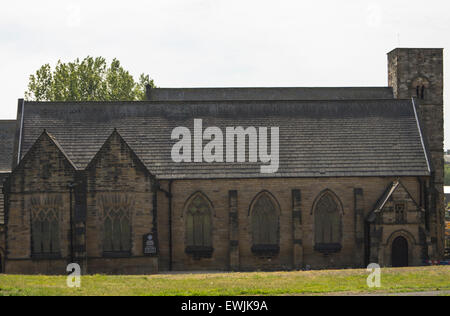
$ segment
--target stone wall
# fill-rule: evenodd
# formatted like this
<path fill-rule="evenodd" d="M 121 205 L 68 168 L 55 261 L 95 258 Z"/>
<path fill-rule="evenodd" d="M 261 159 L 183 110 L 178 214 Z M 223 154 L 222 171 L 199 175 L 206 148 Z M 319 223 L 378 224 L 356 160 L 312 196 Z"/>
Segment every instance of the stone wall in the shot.
<path fill-rule="evenodd" d="M 6 232 L 4 213 L 4 203 L 3 184 L 4 180 L 9 176 L 9 173 L 0 173 L 0 272 L 1 274 L 4 270 L 5 262 L 5 257 L 6 241 L 5 230 Z"/>
<path fill-rule="evenodd" d="M 158 272 L 157 259 L 144 256 L 143 235 L 155 232 L 153 206 L 153 178 L 118 133 L 113 133 L 88 167 L 86 172 L 87 176 L 87 210 L 86 233 L 86 245 L 88 260 L 88 273 L 136 273 L 141 274 Z M 103 259 L 103 214 L 109 208 L 118 206 L 125 211 L 130 211 L 131 223 L 131 241 L 132 245 L 131 256 Z"/>
<path fill-rule="evenodd" d="M 82 265 L 83 273 L 144 274 L 170 270 L 270 270 L 312 268 L 343 268 L 364 266 L 364 227 L 365 219 L 385 190 L 396 178 L 387 177 L 343 178 L 312 178 L 185 180 L 160 180 L 160 188 L 155 195 L 156 181 L 118 133 L 114 132 L 85 170 L 76 170 L 61 148 L 52 137 L 44 132 L 6 183 L 7 196 L 9 200 L 7 246 L 8 258 L 6 266 L 6 273 L 24 273 L 65 274 L 66 264 L 75 261 Z M 323 190 L 329 190 L 335 194 L 342 209 L 342 250 L 336 253 L 321 253 L 315 250 L 314 231 L 314 204 Z M 199 258 L 186 253 L 186 202 L 197 192 L 203 193 L 212 204 L 212 234 L 213 252 L 211 258 Z M 267 192 L 274 199 L 279 217 L 279 254 L 267 256 L 256 255 L 252 250 L 251 205 L 260 192 Z M 31 211 L 37 205 L 45 205 L 58 209 L 59 214 L 61 254 L 58 258 L 34 258 L 32 254 Z M 131 252 L 126 256 L 106 257 L 103 247 L 104 227 L 103 215 L 108 209 L 118 205 L 131 213 Z M 405 177 L 401 180 L 415 201 L 422 203 L 421 183 L 428 178 Z M 146 257 L 143 252 L 143 236 L 151 232 L 158 237 L 158 257 Z M 70 230 L 71 211 L 73 226 Z M 405 226 L 397 228 L 404 230 L 409 228 Z M 418 255 L 413 253 L 415 263 Z"/>
<path fill-rule="evenodd" d="M 64 274 L 70 250 L 70 192 L 68 184 L 74 181 L 76 172 L 74 168 L 50 137 L 45 132 L 40 137 L 15 170 L 5 185 L 8 194 L 9 204 L 7 211 L 7 239 L 6 244 L 7 258 L 5 272 L 10 273 L 31 273 Z M 60 259 L 33 258 L 32 253 L 31 214 L 32 209 L 39 206 L 55 208 L 59 215 Z"/>
<path fill-rule="evenodd" d="M 5 263 L 6 253 L 5 248 L 6 250 L 5 231 L 5 227 L 4 225 L 0 225 L 0 273 L 3 273 L 5 268 Z"/>
<path fill-rule="evenodd" d="M 155 233 L 153 210 L 153 179 L 123 140 L 117 133 L 113 134 L 99 152 L 86 171 L 76 171 L 60 148 L 48 134 L 44 133 L 21 162 L 8 181 L 7 186 L 9 200 L 7 246 L 8 259 L 6 266 L 6 273 L 40 274 L 65 274 L 67 263 L 76 262 L 81 264 L 84 273 L 145 274 L 158 272 L 157 258 L 144 256 L 143 252 L 144 234 Z M 102 246 L 103 242 L 103 229 L 102 212 L 105 207 L 116 207 L 115 203 L 131 212 L 131 252 L 128 257 L 107 258 L 103 256 Z M 31 212 L 37 205 L 57 209 L 59 215 L 60 255 L 52 258 L 33 257 L 32 249 Z M 71 212 L 73 225 L 71 230 Z"/>
<path fill-rule="evenodd" d="M 358 267 L 364 266 L 364 248 L 361 243 L 364 235 L 364 220 L 389 185 L 390 185 L 396 178 L 366 178 L 288 179 L 209 180 L 180 180 L 172 182 L 172 257 L 174 270 L 266 270 L 304 268 L 308 266 L 314 269 Z M 268 191 L 275 197 L 280 206 L 280 254 L 272 258 L 260 258 L 252 253 L 251 229 L 249 212 L 250 205 L 255 197 L 262 191 Z M 213 258 L 197 259 L 185 253 L 185 204 L 189 197 L 196 192 L 203 192 L 214 205 L 213 228 Z M 326 189 L 335 193 L 343 204 L 343 230 L 342 249 L 339 253 L 326 255 L 314 251 L 314 226 L 313 205 L 316 198 Z M 158 220 L 160 247 L 160 270 L 169 270 L 169 210 L 168 197 L 161 192 L 158 196 Z M 420 183 L 416 177 L 402 178 L 402 182 L 416 201 L 420 201 Z M 237 244 L 234 236 L 231 216 L 232 212 L 237 212 Z M 236 192 L 236 208 L 230 207 L 230 192 Z M 169 191 L 169 181 L 162 181 L 162 187 Z M 300 195 L 292 193 L 301 191 Z M 355 188 L 359 193 L 355 196 Z M 237 246 L 238 251 L 232 249 Z"/>

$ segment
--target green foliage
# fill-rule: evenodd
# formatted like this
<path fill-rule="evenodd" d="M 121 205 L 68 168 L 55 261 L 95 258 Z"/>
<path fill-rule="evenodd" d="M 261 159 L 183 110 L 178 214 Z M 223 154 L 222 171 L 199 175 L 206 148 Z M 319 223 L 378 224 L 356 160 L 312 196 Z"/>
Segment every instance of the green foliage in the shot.
<path fill-rule="evenodd" d="M 444 185 L 446 186 L 450 186 L 450 164 L 445 164 L 444 175 Z"/>
<path fill-rule="evenodd" d="M 109 66 L 104 58 L 100 57 L 93 58 L 89 56 L 82 60 L 77 59 L 73 62 L 65 63 L 58 61 L 54 71 L 48 63 L 44 65 L 32 75 L 30 75 L 28 89 L 25 93 L 25 98 L 30 101 L 134 101 L 145 100 L 146 84 L 155 87 L 154 82 L 148 75 L 141 74 L 138 81 L 135 81 L 132 75 L 122 67 L 118 60 L 115 58 Z"/>

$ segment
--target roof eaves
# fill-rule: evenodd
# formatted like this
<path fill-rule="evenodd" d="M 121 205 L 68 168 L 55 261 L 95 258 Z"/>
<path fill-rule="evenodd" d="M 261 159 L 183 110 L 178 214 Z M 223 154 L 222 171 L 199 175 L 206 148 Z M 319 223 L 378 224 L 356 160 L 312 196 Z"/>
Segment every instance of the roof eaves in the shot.
<path fill-rule="evenodd" d="M 411 98 L 412 102 L 412 105 L 418 130 L 420 135 L 421 144 L 423 149 L 424 154 L 427 164 L 428 171 L 431 175 L 431 167 L 428 153 L 423 136 L 422 130 L 418 116 L 416 107 L 415 103 L 414 98 Z"/>

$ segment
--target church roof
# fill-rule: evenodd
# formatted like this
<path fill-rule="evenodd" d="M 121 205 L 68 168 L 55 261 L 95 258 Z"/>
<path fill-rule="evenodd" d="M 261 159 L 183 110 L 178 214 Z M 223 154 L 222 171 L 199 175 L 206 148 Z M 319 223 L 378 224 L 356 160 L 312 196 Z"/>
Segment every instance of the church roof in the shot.
<path fill-rule="evenodd" d="M 11 171 L 12 167 L 12 161 L 14 142 L 14 137 L 16 130 L 16 120 L 0 120 L 0 225 L 4 225 L 4 198 L 2 193 L 3 183 Z"/>
<path fill-rule="evenodd" d="M 297 101 L 293 100 L 259 101 L 178 101 L 49 103 L 45 102 L 24 102 L 22 138 L 20 152 L 21 158 L 28 151 L 44 129 L 51 133 L 77 168 L 85 169 L 115 128 L 151 173 L 162 179 L 249 178 L 272 177 L 327 177 L 350 176 L 426 176 L 430 174 L 428 162 L 412 100 L 379 99 L 366 100 Z M 280 159 L 278 172 L 274 174 L 260 174 L 261 163 L 174 163 L 171 158 L 171 148 L 177 141 L 171 139 L 172 130 L 176 127 L 188 127 L 193 135 L 194 119 L 203 119 L 203 128 L 217 126 L 225 133 L 226 127 L 279 127 L 280 139 Z"/>
<path fill-rule="evenodd" d="M 14 142 L 14 137 L 16 130 L 16 120 L 0 120 L 0 173 L 9 172 L 11 171 L 12 161 Z"/>
<path fill-rule="evenodd" d="M 271 87 L 265 88 L 165 88 L 147 89 L 147 99 L 153 101 L 207 101 L 222 100 L 226 101 L 247 100 L 259 100 L 263 101 L 272 100 L 336 100 L 359 99 L 393 99 L 393 89 L 390 87 L 302 87 Z"/>

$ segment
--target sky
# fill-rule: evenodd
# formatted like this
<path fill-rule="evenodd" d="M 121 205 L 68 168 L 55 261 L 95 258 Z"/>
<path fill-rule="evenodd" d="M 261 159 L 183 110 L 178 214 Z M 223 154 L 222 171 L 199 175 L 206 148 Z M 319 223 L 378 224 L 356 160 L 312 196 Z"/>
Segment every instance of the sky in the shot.
<path fill-rule="evenodd" d="M 450 77 L 449 57 L 450 39 L 450 2 L 442 0 L 370 0 L 318 0 L 314 1 L 266 0 L 129 0 L 125 1 L 81 0 L 58 1 L 54 0 L 20 0 L 0 3 L 0 119 L 16 119 L 17 99 L 22 98 L 27 87 L 29 76 L 44 64 L 49 63 L 54 66 L 58 60 L 65 62 L 88 56 L 103 56 L 110 61 L 115 57 L 137 78 L 140 73 L 150 74 L 158 87 L 213 87 L 376 86 L 387 86 L 387 53 L 397 47 L 444 48 L 444 78 Z M 445 114 L 445 148 L 450 150 L 450 108 Z M 450 84 L 444 90 L 446 109 L 450 106 Z"/>

